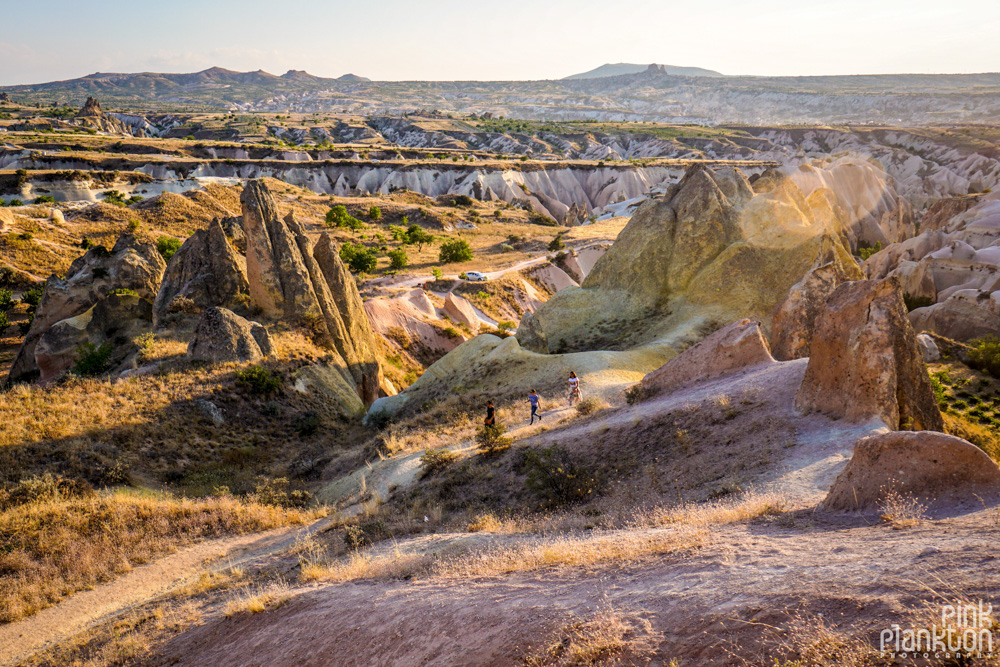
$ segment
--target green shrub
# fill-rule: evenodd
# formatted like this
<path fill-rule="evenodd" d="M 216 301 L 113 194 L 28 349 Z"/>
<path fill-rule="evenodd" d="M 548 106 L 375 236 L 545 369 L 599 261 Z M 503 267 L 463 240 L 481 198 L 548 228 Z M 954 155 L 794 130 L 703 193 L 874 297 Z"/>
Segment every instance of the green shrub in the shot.
<path fill-rule="evenodd" d="M 0 335 L 9 327 L 10 323 L 8 314 L 6 311 L 0 310 Z"/>
<path fill-rule="evenodd" d="M 364 228 L 364 224 L 359 220 L 350 215 L 344 205 L 334 205 L 327 213 L 325 219 L 328 226 L 334 227 L 347 228 L 356 231 Z"/>
<path fill-rule="evenodd" d="M 443 271 L 438 267 L 432 267 L 431 271 L 432 275 L 437 282 L 443 279 Z"/>
<path fill-rule="evenodd" d="M 440 248 L 439 259 L 442 263 L 457 263 L 471 260 L 473 257 L 472 251 L 467 241 L 463 239 L 455 239 L 455 240 L 443 243 Z"/>
<path fill-rule="evenodd" d="M 88 250 L 96 245 L 87 237 L 83 237 L 79 244 L 79 247 L 85 250 Z"/>
<path fill-rule="evenodd" d="M 102 343 L 99 347 L 87 341 L 77 348 L 77 357 L 71 372 L 82 377 L 94 377 L 107 373 L 110 369 L 110 359 L 113 352 L 113 347 L 110 342 Z"/>
<path fill-rule="evenodd" d="M 423 245 L 433 242 L 435 237 L 418 225 L 414 224 L 407 227 L 403 241 L 404 244 L 413 245 L 417 245 L 420 252 Z M 408 219 L 404 217 L 404 225 Z"/>
<path fill-rule="evenodd" d="M 1000 340 L 997 336 L 989 335 L 972 342 L 972 348 L 969 352 L 969 366 L 988 373 L 994 377 L 1000 378 Z"/>
<path fill-rule="evenodd" d="M 502 424 L 484 425 L 478 431 L 475 437 L 479 451 L 485 454 L 494 454 L 504 450 L 511 446 L 513 442 L 512 438 L 506 435 L 506 428 Z"/>
<path fill-rule="evenodd" d="M 381 209 L 377 206 L 372 205 L 369 209 L 368 213 L 368 217 L 371 221 L 376 222 L 381 219 L 382 215 Z"/>
<path fill-rule="evenodd" d="M 138 294 L 135 290 L 128 288 L 116 288 L 108 293 L 109 295 L 122 296 L 138 296 Z"/>
<path fill-rule="evenodd" d="M 43 295 L 44 289 L 44 285 L 40 285 L 28 289 L 23 292 L 21 301 L 27 304 L 31 307 L 37 307 L 39 304 Z"/>
<path fill-rule="evenodd" d="M 12 291 L 8 289 L 0 289 L 0 311 L 5 313 L 10 310 L 13 304 Z"/>
<path fill-rule="evenodd" d="M 525 452 L 524 469 L 526 476 L 525 487 L 548 505 L 560 505 L 585 500 L 597 489 L 598 481 L 596 474 L 585 466 L 576 462 L 568 451 L 556 444 L 547 447 Z"/>
<path fill-rule="evenodd" d="M 882 245 L 880 241 L 871 246 L 869 245 L 862 246 L 859 242 L 858 251 L 858 256 L 864 261 L 870 258 L 874 254 L 882 250 Z"/>
<path fill-rule="evenodd" d="M 256 501 L 262 504 L 283 507 L 299 508 L 306 507 L 312 500 L 312 494 L 306 491 L 297 490 L 289 491 L 289 482 L 287 478 L 270 478 L 262 476 L 258 478 L 254 491 L 250 496 L 250 500 Z"/>
<path fill-rule="evenodd" d="M 18 234 L 14 237 L 22 241 L 30 241 L 33 239 L 33 235 L 30 231 L 25 231 Z"/>
<path fill-rule="evenodd" d="M 12 198 L 8 203 L 7 205 L 11 207 L 17 207 L 22 206 L 24 205 L 22 200 L 17 198 Z"/>
<path fill-rule="evenodd" d="M 238 383 L 244 386 L 253 393 L 263 395 L 267 395 L 277 392 L 281 386 L 281 382 L 280 378 L 271 373 L 269 369 L 256 365 L 236 372 L 235 376 Z"/>
<path fill-rule="evenodd" d="M 341 259 L 348 267 L 352 271 L 356 273 L 370 273 L 374 272 L 377 265 L 377 257 L 373 251 L 364 246 L 348 243 L 344 243 L 341 247 L 339 254 Z"/>
<path fill-rule="evenodd" d="M 549 252 L 553 252 L 562 250 L 565 248 L 565 244 L 562 239 L 564 233 L 560 232 L 550 241 L 547 247 Z"/>
<path fill-rule="evenodd" d="M 56 202 L 55 198 L 49 195 L 43 195 L 36 198 L 33 203 L 36 204 L 57 203 Z"/>
<path fill-rule="evenodd" d="M 468 207 L 473 206 L 474 202 L 473 199 L 466 195 L 459 194 L 453 197 L 453 205 L 456 206 Z"/>
<path fill-rule="evenodd" d="M 181 247 L 183 243 L 179 239 L 167 236 L 160 236 L 157 240 L 157 249 L 166 262 L 169 262 L 172 257 Z"/>
<path fill-rule="evenodd" d="M 421 477 L 425 477 L 445 468 L 459 458 L 458 454 L 443 447 L 441 448 L 428 448 L 420 458 L 421 468 Z"/>
<path fill-rule="evenodd" d="M 108 190 L 103 193 L 103 198 L 105 202 L 114 205 L 124 207 L 126 206 L 126 199 L 124 194 L 117 190 Z"/>
<path fill-rule="evenodd" d="M 511 245 L 506 243 L 501 243 L 500 248 L 501 252 L 513 252 L 515 248 Z"/>
<path fill-rule="evenodd" d="M 395 270 L 400 270 L 404 268 L 408 265 L 408 257 L 405 251 L 401 249 L 388 251 L 387 255 L 390 260 L 390 269 Z"/>

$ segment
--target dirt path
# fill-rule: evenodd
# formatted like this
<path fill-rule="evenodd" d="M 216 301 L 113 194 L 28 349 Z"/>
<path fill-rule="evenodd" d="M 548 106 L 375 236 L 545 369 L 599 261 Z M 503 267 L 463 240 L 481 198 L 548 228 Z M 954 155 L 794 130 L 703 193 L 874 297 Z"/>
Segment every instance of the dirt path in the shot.
<path fill-rule="evenodd" d="M 0 665 L 13 665 L 49 644 L 75 635 L 92 625 L 118 615 L 171 589 L 206 570 L 218 570 L 240 565 L 284 551 L 297 541 L 322 529 L 334 521 L 334 517 L 327 517 L 305 527 L 276 529 L 266 532 L 204 541 L 137 568 L 115 580 L 75 594 L 58 604 L 20 621 L 0 627 Z"/>

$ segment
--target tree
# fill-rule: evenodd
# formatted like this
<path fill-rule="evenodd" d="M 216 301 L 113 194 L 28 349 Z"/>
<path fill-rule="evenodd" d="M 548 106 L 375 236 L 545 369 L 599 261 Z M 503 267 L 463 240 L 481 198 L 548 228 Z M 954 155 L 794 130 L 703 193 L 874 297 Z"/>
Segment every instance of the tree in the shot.
<path fill-rule="evenodd" d="M 548 250 L 553 252 L 562 250 L 565 248 L 565 244 L 562 240 L 563 233 L 559 232 L 552 240 L 548 245 Z"/>
<path fill-rule="evenodd" d="M 388 251 L 387 255 L 390 260 L 390 270 L 400 270 L 406 267 L 408 263 L 408 258 L 406 252 L 401 249 Z"/>
<path fill-rule="evenodd" d="M 341 258 L 351 271 L 357 273 L 373 273 L 377 264 L 377 257 L 373 251 L 361 245 L 356 245 L 349 243 L 344 243 L 341 248 L 339 253 Z"/>
<path fill-rule="evenodd" d="M 439 254 L 439 260 L 444 263 L 454 263 L 468 261 L 473 258 L 472 251 L 467 241 L 463 239 L 457 239 L 444 243 L 442 243 Z"/>
<path fill-rule="evenodd" d="M 425 231 L 423 228 L 418 225 L 414 224 L 408 227 L 405 234 L 406 238 L 404 243 L 418 246 L 418 251 L 422 251 L 422 245 L 426 243 L 428 244 L 434 241 L 434 236 Z"/>
<path fill-rule="evenodd" d="M 333 227 L 348 228 L 354 231 L 358 231 L 364 227 L 363 223 L 349 214 L 345 206 L 341 205 L 334 205 L 327 213 L 325 217 L 327 225 Z"/>
<path fill-rule="evenodd" d="M 368 215 L 369 219 L 374 222 L 378 221 L 382 216 L 381 209 L 377 206 L 372 205 L 369 210 Z"/>

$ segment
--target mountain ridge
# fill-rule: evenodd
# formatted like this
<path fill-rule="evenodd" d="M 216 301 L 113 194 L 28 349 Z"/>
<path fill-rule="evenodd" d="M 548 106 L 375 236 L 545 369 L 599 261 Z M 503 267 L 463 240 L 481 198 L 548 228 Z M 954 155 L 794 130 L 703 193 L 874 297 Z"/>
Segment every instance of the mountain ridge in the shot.
<path fill-rule="evenodd" d="M 678 76 L 717 78 L 727 76 L 717 71 L 698 67 L 688 67 L 659 64 L 645 65 L 626 63 L 607 63 L 589 71 L 565 77 L 561 80 L 575 80 L 599 78 L 640 73 L 647 71 L 651 67 L 657 67 L 661 73 Z"/>

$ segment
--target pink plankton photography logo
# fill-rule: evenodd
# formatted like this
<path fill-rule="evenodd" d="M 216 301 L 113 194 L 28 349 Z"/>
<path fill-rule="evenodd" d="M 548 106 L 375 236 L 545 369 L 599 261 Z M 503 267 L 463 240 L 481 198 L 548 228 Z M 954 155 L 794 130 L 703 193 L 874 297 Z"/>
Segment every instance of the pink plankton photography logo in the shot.
<path fill-rule="evenodd" d="M 992 615 L 992 604 L 985 604 L 981 601 L 975 604 L 942 605 L 939 622 L 935 622 L 928 627 L 922 626 L 907 628 L 894 624 L 880 633 L 880 647 L 883 657 L 900 658 L 923 658 L 950 659 L 991 657 L 993 653 L 993 630 L 995 621 Z"/>

